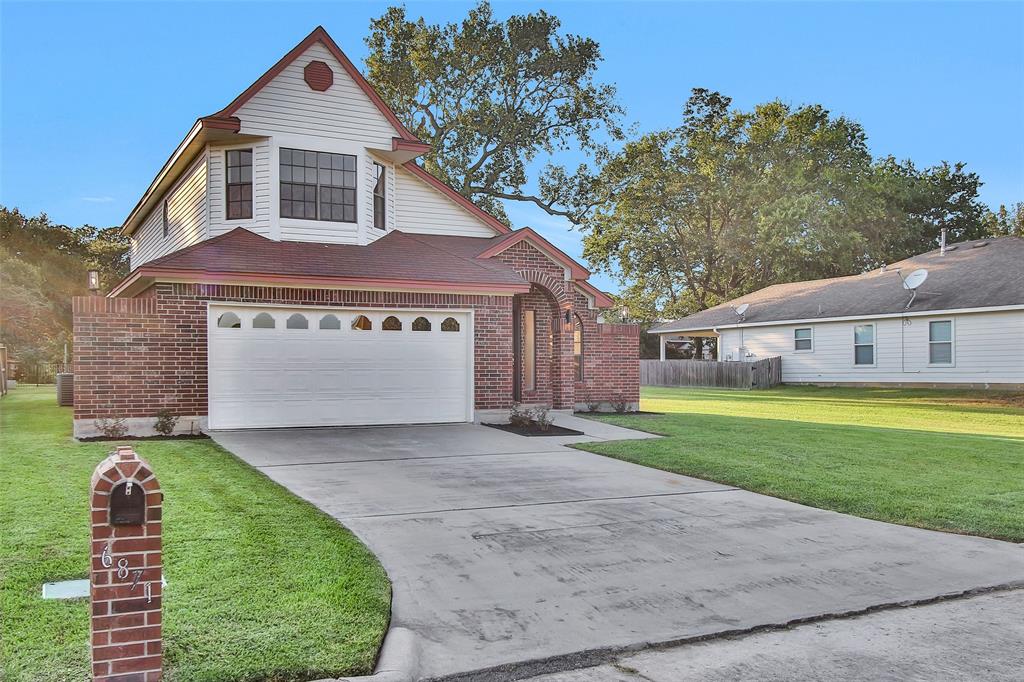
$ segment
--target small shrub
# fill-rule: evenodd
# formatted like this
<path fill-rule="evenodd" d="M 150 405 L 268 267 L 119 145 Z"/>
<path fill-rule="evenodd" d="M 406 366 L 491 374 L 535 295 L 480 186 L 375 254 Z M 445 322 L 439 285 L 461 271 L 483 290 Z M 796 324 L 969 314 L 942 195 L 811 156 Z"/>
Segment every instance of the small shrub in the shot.
<path fill-rule="evenodd" d="M 124 437 L 129 430 L 124 418 L 109 419 L 109 418 L 94 420 L 94 425 L 106 438 L 116 439 Z"/>
<path fill-rule="evenodd" d="M 156 432 L 164 436 L 171 436 L 178 421 L 179 417 L 172 414 L 169 410 L 165 408 L 156 413 L 156 419 L 153 427 Z"/>
<path fill-rule="evenodd" d="M 548 408 L 540 407 L 532 411 L 532 420 L 541 431 L 548 431 L 553 423 L 553 418 L 550 417 Z"/>
<path fill-rule="evenodd" d="M 586 404 L 588 412 L 595 413 L 600 411 L 601 402 L 594 400 L 587 400 Z"/>
<path fill-rule="evenodd" d="M 621 414 L 625 413 L 630 411 L 630 405 L 628 401 L 620 396 L 615 398 L 612 402 L 612 406 L 615 412 Z"/>
<path fill-rule="evenodd" d="M 530 410 L 524 408 L 518 403 L 514 403 L 510 409 L 509 420 L 509 424 L 515 427 L 524 428 L 529 426 L 532 421 L 532 415 Z"/>

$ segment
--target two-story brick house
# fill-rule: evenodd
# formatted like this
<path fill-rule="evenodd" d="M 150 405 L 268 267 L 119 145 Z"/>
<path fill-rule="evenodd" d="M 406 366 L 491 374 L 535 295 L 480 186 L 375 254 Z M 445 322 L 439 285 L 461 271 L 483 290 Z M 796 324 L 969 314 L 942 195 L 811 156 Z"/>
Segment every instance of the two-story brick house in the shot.
<path fill-rule="evenodd" d="M 600 312 L 612 301 L 588 282 L 588 271 L 531 229 L 512 230 L 422 169 L 415 159 L 428 150 L 402 124 L 323 29 L 319 27 L 224 109 L 199 119 L 162 168 L 122 227 L 131 240 L 131 274 L 106 297 L 78 298 L 74 304 L 75 364 L 75 434 L 96 435 L 98 419 L 124 419 L 132 434 L 151 434 L 155 413 L 165 409 L 180 417 L 177 430 L 472 421 L 488 410 L 507 410 L 514 401 L 568 409 L 585 402 L 638 401 L 638 330 L 633 326 L 600 323 Z"/>

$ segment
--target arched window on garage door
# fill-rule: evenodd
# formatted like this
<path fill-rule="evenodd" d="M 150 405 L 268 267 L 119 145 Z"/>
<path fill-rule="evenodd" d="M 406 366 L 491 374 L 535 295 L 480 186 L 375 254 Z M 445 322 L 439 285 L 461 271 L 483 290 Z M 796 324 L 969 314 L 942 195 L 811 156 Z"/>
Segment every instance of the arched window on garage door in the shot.
<path fill-rule="evenodd" d="M 358 315 L 353 320 L 351 325 L 353 330 L 364 331 L 372 330 L 372 322 L 364 315 Z"/>
<path fill-rule="evenodd" d="M 387 316 L 382 323 L 382 330 L 389 331 L 398 331 L 402 330 L 402 322 L 395 316 Z"/>
<path fill-rule="evenodd" d="M 320 330 L 341 330 L 341 323 L 337 316 L 331 314 L 327 314 L 320 319 L 319 326 Z"/>
<path fill-rule="evenodd" d="M 299 313 L 295 313 L 287 318 L 286 325 L 286 329 L 308 329 L 308 321 L 306 317 Z"/>
<path fill-rule="evenodd" d="M 454 317 L 448 317 L 442 322 L 441 327 L 441 332 L 457 332 L 461 329 L 459 323 Z"/>
<path fill-rule="evenodd" d="M 425 317 L 420 316 L 415 319 L 412 324 L 412 330 L 417 332 L 424 331 L 431 332 L 431 324 L 429 320 Z"/>
<path fill-rule="evenodd" d="M 237 314 L 230 312 L 225 312 L 218 317 L 217 324 L 218 328 L 241 328 L 241 321 Z"/>
<path fill-rule="evenodd" d="M 274 318 L 269 314 L 264 312 L 258 314 L 253 318 L 252 327 L 260 329 L 273 329 L 276 325 Z"/>

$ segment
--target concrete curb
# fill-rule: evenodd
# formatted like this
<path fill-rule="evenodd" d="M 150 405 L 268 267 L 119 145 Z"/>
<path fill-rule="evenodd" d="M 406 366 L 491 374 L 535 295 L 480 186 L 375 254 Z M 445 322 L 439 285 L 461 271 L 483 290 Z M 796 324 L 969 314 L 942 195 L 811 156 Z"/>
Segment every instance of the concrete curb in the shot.
<path fill-rule="evenodd" d="M 724 639 L 733 639 L 763 632 L 789 629 L 805 624 L 825 621 L 842 620 L 879 612 L 930 605 L 948 601 L 966 599 L 980 595 L 1024 589 L 1024 579 L 1007 583 L 952 592 L 925 598 L 888 602 L 866 607 L 791 619 L 783 622 L 767 623 L 746 628 L 735 629 L 662 641 L 651 641 L 622 646 L 611 646 L 516 662 L 465 672 L 431 677 L 427 682 L 512 682 L 543 675 L 593 667 L 614 662 L 618 658 L 650 650 L 662 650 L 695 643 Z"/>
<path fill-rule="evenodd" d="M 316 682 L 412 682 L 417 678 L 420 665 L 420 648 L 418 636 L 411 630 L 403 627 L 393 627 L 387 632 L 377 664 L 373 673 L 367 676 L 348 677 L 324 679 Z"/>

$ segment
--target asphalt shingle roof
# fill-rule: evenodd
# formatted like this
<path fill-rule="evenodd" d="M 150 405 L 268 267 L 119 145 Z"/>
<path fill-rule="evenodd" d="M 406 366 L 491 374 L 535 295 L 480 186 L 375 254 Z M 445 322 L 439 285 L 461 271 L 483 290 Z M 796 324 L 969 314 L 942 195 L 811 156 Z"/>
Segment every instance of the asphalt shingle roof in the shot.
<path fill-rule="evenodd" d="M 236 228 L 228 233 L 145 263 L 139 269 L 146 271 L 173 270 L 190 270 L 201 272 L 282 275 L 286 276 L 390 279 L 406 281 L 445 282 L 465 284 L 530 286 L 527 282 L 510 267 L 499 261 L 474 258 L 495 242 L 488 238 L 449 237 L 442 243 L 428 236 L 392 231 L 367 246 L 271 240 L 242 228 Z"/>
<path fill-rule="evenodd" d="M 744 315 L 744 324 L 840 317 L 863 317 L 904 312 L 911 295 L 902 285 L 901 279 L 920 267 L 928 270 L 928 278 L 918 289 L 910 312 L 953 310 L 1024 304 L 1024 238 L 1004 237 L 964 242 L 948 246 L 945 256 L 938 249 L 859 275 L 774 285 L 686 317 L 652 327 L 652 331 L 694 331 L 735 324 L 740 320 L 731 308 L 744 303 L 750 304 Z"/>

